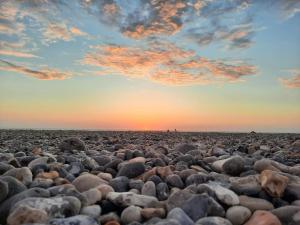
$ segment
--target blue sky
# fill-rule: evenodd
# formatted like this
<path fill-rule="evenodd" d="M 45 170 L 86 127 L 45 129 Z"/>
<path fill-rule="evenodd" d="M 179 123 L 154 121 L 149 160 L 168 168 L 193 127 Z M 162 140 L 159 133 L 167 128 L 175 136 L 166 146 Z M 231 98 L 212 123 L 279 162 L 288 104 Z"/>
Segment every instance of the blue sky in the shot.
<path fill-rule="evenodd" d="M 300 25 L 300 1 L 296 0 L 226 0 L 222 1 L 212 0 L 117 0 L 77 0 L 72 2 L 64 0 L 34 0 L 14 1 L 1 1 L 0 34 L 0 128 L 70 128 L 111 129 L 166 129 L 176 127 L 183 130 L 201 130 L 244 131 L 253 130 L 279 132 L 300 132 L 300 126 Z"/>

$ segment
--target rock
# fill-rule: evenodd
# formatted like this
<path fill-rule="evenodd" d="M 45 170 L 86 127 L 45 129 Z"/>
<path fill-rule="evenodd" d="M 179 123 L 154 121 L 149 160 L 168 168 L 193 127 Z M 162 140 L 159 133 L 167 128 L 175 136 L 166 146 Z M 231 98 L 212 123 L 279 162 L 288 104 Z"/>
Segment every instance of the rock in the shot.
<path fill-rule="evenodd" d="M 196 185 L 204 183 L 208 181 L 209 179 L 209 178 L 206 174 L 200 173 L 196 174 L 193 174 L 187 177 L 186 181 L 186 185 L 188 186 L 193 184 L 197 184 Z"/>
<path fill-rule="evenodd" d="M 131 206 L 128 207 L 124 209 L 121 215 L 121 220 L 124 224 L 128 224 L 135 221 L 141 221 L 142 219 L 141 212 L 141 208 L 136 206 L 131 205 Z"/>
<path fill-rule="evenodd" d="M 37 178 L 52 179 L 53 180 L 59 177 L 59 173 L 56 171 L 52 171 L 50 172 L 42 172 L 36 175 L 36 179 Z"/>
<path fill-rule="evenodd" d="M 248 175 L 250 176 L 242 177 L 232 177 L 229 179 L 231 184 L 231 189 L 238 194 L 243 195 L 257 195 L 261 190 L 262 189 L 260 185 L 258 176 L 252 175 Z"/>
<path fill-rule="evenodd" d="M 123 192 L 121 193 L 111 192 L 107 194 L 107 199 L 114 203 L 114 204 L 124 206 L 128 206 L 133 205 L 143 207 L 153 207 L 157 206 L 159 202 L 158 202 L 157 198 L 150 196 L 140 195 L 130 192 Z"/>
<path fill-rule="evenodd" d="M 28 165 L 29 168 L 32 169 L 36 166 L 38 165 L 47 164 L 49 160 L 49 157 L 40 157 L 38 158 L 37 158 L 31 161 Z"/>
<path fill-rule="evenodd" d="M 267 193 L 273 197 L 277 197 L 279 198 L 283 196 L 284 191 L 288 184 L 289 178 L 285 176 L 281 175 L 277 172 L 270 170 L 265 170 L 261 172 L 260 177 L 260 182 L 262 187 Z"/>
<path fill-rule="evenodd" d="M 273 214 L 280 220 L 282 224 L 297 224 L 295 220 L 293 222 L 293 219 L 294 215 L 300 212 L 300 206 L 295 206 L 287 205 L 289 206 L 285 206 L 278 208 L 274 209 L 270 212 Z"/>
<path fill-rule="evenodd" d="M 49 221 L 49 225 L 98 225 L 97 221 L 93 218 L 89 216 L 83 215 L 77 215 L 72 217 L 57 219 L 53 219 Z"/>
<path fill-rule="evenodd" d="M 218 200 L 227 205 L 231 205 L 230 206 L 234 205 L 238 205 L 239 203 L 239 197 L 232 191 L 217 184 L 213 183 L 212 183 L 208 186 L 211 186 L 215 193 L 218 199 Z"/>
<path fill-rule="evenodd" d="M 174 208 L 181 207 L 186 200 L 193 196 L 194 195 L 190 192 L 186 190 L 181 190 L 179 191 L 173 192 L 167 200 L 166 203 L 167 210 L 170 211 Z"/>
<path fill-rule="evenodd" d="M 244 225 L 281 225 L 281 223 L 277 217 L 270 212 L 261 210 L 256 210 L 251 217 Z"/>
<path fill-rule="evenodd" d="M 194 225 L 194 221 L 192 220 L 191 219 L 181 208 L 173 208 L 168 214 L 167 218 L 170 219 L 172 219 L 179 222 L 180 224 L 181 225 Z"/>
<path fill-rule="evenodd" d="M 8 195 L 6 197 L 8 198 L 26 190 L 27 189 L 25 185 L 20 181 L 13 177 L 9 176 L 1 176 L 0 179 L 0 181 L 7 183 L 9 192 L 8 191 Z"/>
<path fill-rule="evenodd" d="M 239 196 L 240 205 L 245 207 L 251 210 L 252 212 L 256 210 L 272 210 L 274 208 L 272 204 L 266 200 L 258 198 L 250 197 L 246 196 L 242 195 L 244 196 Z"/>
<path fill-rule="evenodd" d="M 4 162 L 0 162 L 0 175 L 4 174 L 5 172 L 9 171 L 9 170 L 14 168 L 15 167 L 11 165 Z"/>
<path fill-rule="evenodd" d="M 105 173 L 101 172 L 97 174 L 98 178 L 99 176 L 100 178 L 105 180 L 109 182 L 113 177 L 112 176 L 110 173 Z"/>
<path fill-rule="evenodd" d="M 181 189 L 184 188 L 184 184 L 179 175 L 173 174 L 168 176 L 167 175 L 166 180 L 167 184 L 172 187 L 176 187 Z"/>
<path fill-rule="evenodd" d="M 70 152 L 74 150 L 83 151 L 87 150 L 86 149 L 84 142 L 79 139 L 80 138 L 73 137 L 65 139 L 60 143 L 59 148 L 62 152 Z"/>
<path fill-rule="evenodd" d="M 162 182 L 163 183 L 159 183 L 156 188 L 156 191 L 157 197 L 159 201 L 163 201 L 167 199 L 168 198 L 170 193 L 168 185 L 166 183 Z"/>
<path fill-rule="evenodd" d="M 91 189 L 87 190 L 89 191 L 82 192 L 82 194 L 87 200 L 87 205 L 92 205 L 101 200 L 102 199 L 102 195 L 101 191 L 97 188 L 93 188 Z"/>
<path fill-rule="evenodd" d="M 109 182 L 109 185 L 113 187 L 113 189 L 117 192 L 124 192 L 128 191 L 129 183 L 129 179 L 125 176 L 120 176 L 122 177 L 117 177 L 113 179 Z"/>
<path fill-rule="evenodd" d="M 7 224 L 10 225 L 19 225 L 29 223 L 46 223 L 48 220 L 48 216 L 45 210 L 36 209 L 28 206 L 20 206 L 22 207 L 18 207 L 8 216 L 7 220 Z"/>
<path fill-rule="evenodd" d="M 193 150 L 197 149 L 197 146 L 193 145 L 194 144 L 183 143 L 182 144 L 178 144 L 175 148 L 174 151 L 176 152 L 180 152 L 184 154 L 185 154 L 190 151 Z"/>
<path fill-rule="evenodd" d="M 76 178 L 72 183 L 76 188 L 78 191 L 83 192 L 96 187 L 102 184 L 104 184 L 107 182 L 102 179 L 95 175 L 94 175 L 87 173 Z"/>
<path fill-rule="evenodd" d="M 166 213 L 164 208 L 145 208 L 141 210 L 141 214 L 144 219 L 148 220 L 154 217 L 163 218 L 164 218 Z"/>
<path fill-rule="evenodd" d="M 112 222 L 113 221 L 112 225 L 113 224 L 117 224 L 115 223 L 119 224 L 120 220 L 119 216 L 114 212 L 109 212 L 111 213 L 108 213 L 99 217 L 98 220 L 100 224 L 108 224 L 108 222 Z"/>
<path fill-rule="evenodd" d="M 7 183 L 1 180 L 0 181 L 0 203 L 7 197 L 9 192 L 8 185 Z"/>
<path fill-rule="evenodd" d="M 234 156 L 227 159 L 225 160 L 222 166 L 223 171 L 227 174 L 234 176 L 236 176 L 240 174 L 240 173 L 244 171 L 244 165 L 245 163 L 243 159 L 239 156 Z"/>
<path fill-rule="evenodd" d="M 32 183 L 31 182 L 30 188 L 38 187 L 47 189 L 48 188 L 52 186 L 54 182 L 53 181 L 52 179 L 36 178 L 35 178 Z"/>
<path fill-rule="evenodd" d="M 185 201 L 181 207 L 185 212 L 192 220 L 196 222 L 199 219 L 203 217 L 210 216 L 224 216 L 225 212 L 223 208 L 213 199 L 207 195 L 206 194 L 203 194 L 199 195 L 195 195 Z"/>
<path fill-rule="evenodd" d="M 229 208 L 226 213 L 226 218 L 234 225 L 241 225 L 245 223 L 250 217 L 252 213 L 251 212 L 248 208 L 241 206 L 233 206 Z"/>
<path fill-rule="evenodd" d="M 37 209 L 43 210 L 47 212 L 47 213 L 50 218 L 56 217 L 67 217 L 77 215 L 79 212 L 81 207 L 81 203 L 77 198 L 69 196 L 65 196 L 63 197 L 45 198 L 33 197 L 27 198 L 20 201 L 15 204 L 16 209 L 15 207 L 12 211 L 12 212 L 18 208 L 18 207 L 27 206 Z"/>
<path fill-rule="evenodd" d="M 228 153 L 223 149 L 219 147 L 214 147 L 208 152 L 210 156 L 216 156 L 218 157 L 223 155 L 227 155 Z"/>
<path fill-rule="evenodd" d="M 101 212 L 101 207 L 98 205 L 92 205 L 84 207 L 83 207 L 80 212 L 80 214 L 86 215 L 91 217 L 96 218 L 99 216 L 100 216 Z"/>
<path fill-rule="evenodd" d="M 131 179 L 129 182 L 129 188 L 133 189 L 137 189 L 137 190 L 141 191 L 144 185 L 144 182 L 141 180 L 135 180 Z"/>
<path fill-rule="evenodd" d="M 151 181 L 147 181 L 143 186 L 142 191 L 141 189 L 141 194 L 144 195 L 152 196 L 156 197 L 156 190 L 155 183 Z"/>
<path fill-rule="evenodd" d="M 156 167 L 156 171 L 157 175 L 158 175 L 163 179 L 164 179 L 168 176 L 172 174 L 173 174 L 173 169 L 175 169 L 171 166 L 166 166 L 164 167 Z"/>
<path fill-rule="evenodd" d="M 221 217 L 204 217 L 206 218 L 202 218 L 198 220 L 195 224 L 196 225 L 232 225 L 232 223 L 228 220 Z"/>
<path fill-rule="evenodd" d="M 0 225 L 2 222 L 3 224 L 6 219 L 10 210 L 15 206 L 15 204 L 24 199 L 31 197 L 42 197 L 46 198 L 50 196 L 49 191 L 39 188 L 31 188 L 33 189 L 29 189 L 15 195 L 7 199 L 0 204 Z"/>
<path fill-rule="evenodd" d="M 122 167 L 119 171 L 117 175 L 118 177 L 121 176 L 125 176 L 129 178 L 134 178 L 144 173 L 145 171 L 145 167 L 144 163 L 140 162 L 132 162 L 134 163 L 129 163 L 122 166 Z"/>
<path fill-rule="evenodd" d="M 27 167 L 24 167 L 20 168 L 14 168 L 10 170 L 3 174 L 3 176 L 10 176 L 14 177 L 20 181 L 25 185 L 28 186 L 32 181 L 32 175 L 31 170 Z"/>
<path fill-rule="evenodd" d="M 96 187 L 102 194 L 103 199 L 105 199 L 108 193 L 113 192 L 114 192 L 114 190 L 111 186 L 104 184 L 102 184 Z"/>

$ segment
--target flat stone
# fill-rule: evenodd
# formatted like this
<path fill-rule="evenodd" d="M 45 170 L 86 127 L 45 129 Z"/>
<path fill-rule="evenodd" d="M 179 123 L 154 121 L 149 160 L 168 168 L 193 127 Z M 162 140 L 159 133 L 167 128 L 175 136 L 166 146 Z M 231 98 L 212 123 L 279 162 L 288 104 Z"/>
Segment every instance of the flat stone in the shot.
<path fill-rule="evenodd" d="M 157 206 L 159 202 L 158 202 L 157 198 L 151 196 L 141 195 L 136 194 L 131 192 L 125 192 L 119 193 L 115 192 L 111 192 L 107 194 L 107 199 L 111 201 L 115 204 L 117 205 L 128 206 L 133 205 L 143 207 L 153 207 Z"/>
<path fill-rule="evenodd" d="M 248 208 L 241 206 L 233 206 L 229 208 L 226 213 L 226 218 L 231 221 L 232 224 L 235 225 L 241 225 L 245 223 L 250 217 L 252 213 L 251 212 Z"/>
<path fill-rule="evenodd" d="M 232 223 L 228 220 L 224 218 L 220 217 L 204 217 L 206 218 L 202 218 L 198 220 L 195 224 L 196 225 L 232 225 Z"/>
<path fill-rule="evenodd" d="M 230 206 L 234 205 L 238 205 L 239 203 L 239 197 L 232 191 L 217 184 L 213 183 L 210 184 L 210 185 L 215 192 L 216 196 L 217 196 L 218 200 L 227 205 L 231 205 Z"/>
<path fill-rule="evenodd" d="M 231 184 L 231 189 L 235 192 L 240 195 L 257 195 L 261 190 L 262 189 L 259 182 L 259 177 L 256 175 L 248 175 L 250 176 L 242 177 L 231 177 L 229 180 Z"/>
<path fill-rule="evenodd" d="M 47 213 L 50 218 L 57 217 L 55 218 L 73 216 L 79 213 L 81 207 L 81 203 L 77 198 L 69 196 L 64 196 L 64 197 L 42 198 L 36 197 L 32 197 L 24 199 L 20 201 L 15 204 L 15 208 L 12 211 L 12 212 L 18 208 L 18 207 L 27 206 L 37 209 L 43 210 L 47 212 Z"/>
<path fill-rule="evenodd" d="M 240 205 L 245 207 L 251 210 L 252 212 L 258 210 L 270 210 L 274 209 L 274 206 L 268 201 L 264 199 L 257 198 L 245 196 L 243 195 L 244 196 L 239 196 Z"/>
<path fill-rule="evenodd" d="M 98 225 L 97 221 L 93 218 L 89 216 L 83 215 L 77 215 L 72 217 L 57 219 L 53 219 L 49 221 L 49 225 Z"/>

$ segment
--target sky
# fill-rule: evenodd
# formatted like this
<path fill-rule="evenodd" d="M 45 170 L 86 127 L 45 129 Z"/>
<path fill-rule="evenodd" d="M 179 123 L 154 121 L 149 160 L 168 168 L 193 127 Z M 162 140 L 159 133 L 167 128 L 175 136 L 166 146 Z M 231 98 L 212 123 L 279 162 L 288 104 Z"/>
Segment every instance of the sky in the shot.
<path fill-rule="evenodd" d="M 116 0 L 0 0 L 0 128 L 53 129 L 141 130 L 221 131 L 248 132 L 253 130 L 260 132 L 300 132 L 300 0 Z"/>

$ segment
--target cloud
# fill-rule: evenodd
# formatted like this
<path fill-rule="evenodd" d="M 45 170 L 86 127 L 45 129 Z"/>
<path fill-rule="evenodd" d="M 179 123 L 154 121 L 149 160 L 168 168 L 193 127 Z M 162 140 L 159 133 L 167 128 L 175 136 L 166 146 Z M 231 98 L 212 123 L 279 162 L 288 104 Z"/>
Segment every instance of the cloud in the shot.
<path fill-rule="evenodd" d="M 39 57 L 29 52 L 28 49 L 25 48 L 26 42 L 27 41 L 21 40 L 19 41 L 10 42 L 6 41 L 0 41 L 0 55 L 3 55 L 17 57 L 26 58 L 30 58 Z"/>
<path fill-rule="evenodd" d="M 295 69 L 297 70 L 290 70 L 291 76 L 288 78 L 279 78 L 279 80 L 284 87 L 293 89 L 296 88 L 300 88 L 300 69 Z"/>
<path fill-rule="evenodd" d="M 88 36 L 88 34 L 87 33 L 80 30 L 80 29 L 76 27 L 72 27 L 69 29 L 71 33 L 77 36 Z"/>
<path fill-rule="evenodd" d="M 17 65 L 13 63 L 3 60 L 0 59 L 0 70 L 4 71 L 21 73 L 22 74 L 32 77 L 42 80 L 62 80 L 70 77 L 71 75 L 71 73 L 69 72 L 65 72 L 54 69 L 47 68 L 40 70 L 33 70 L 28 68 L 24 66 Z"/>
<path fill-rule="evenodd" d="M 219 60 L 212 60 L 199 56 L 193 51 L 186 50 L 179 48 L 173 44 L 165 42 L 152 42 L 148 48 L 142 48 L 126 46 L 107 45 L 97 46 L 92 46 L 93 51 L 87 53 L 82 61 L 83 64 L 99 67 L 101 74 L 117 74 L 129 77 L 140 78 L 146 78 L 158 82 L 166 84 L 181 85 L 204 84 L 215 82 L 237 81 L 241 78 L 248 75 L 252 75 L 256 73 L 256 69 L 254 66 L 243 63 L 229 63 Z"/>

